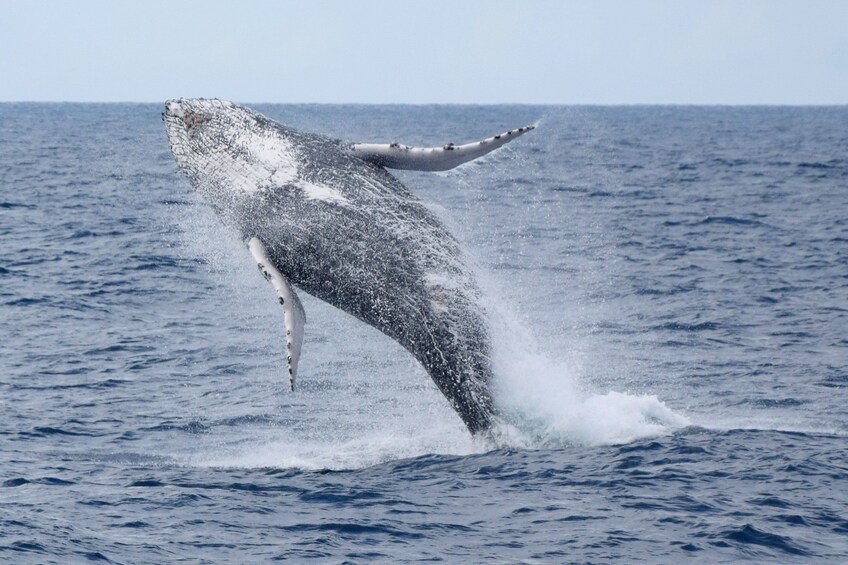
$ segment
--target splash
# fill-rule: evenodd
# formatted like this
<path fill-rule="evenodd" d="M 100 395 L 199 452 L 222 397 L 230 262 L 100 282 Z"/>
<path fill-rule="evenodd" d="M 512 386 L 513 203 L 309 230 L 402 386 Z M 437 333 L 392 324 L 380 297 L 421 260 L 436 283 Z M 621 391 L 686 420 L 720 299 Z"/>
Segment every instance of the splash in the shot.
<path fill-rule="evenodd" d="M 462 456 L 485 451 L 485 444 L 470 438 L 465 430 L 457 426 L 439 426 L 434 428 L 418 431 L 382 429 L 360 437 L 280 438 L 278 431 L 265 437 L 213 450 L 208 448 L 189 457 L 188 462 L 191 466 L 232 468 L 293 468 L 307 470 L 345 470 L 365 468 L 383 463 L 435 453 Z"/>
<path fill-rule="evenodd" d="M 352 469 L 433 453 L 462 456 L 501 447 L 538 448 L 617 444 L 669 433 L 690 423 L 653 396 L 636 396 L 620 392 L 592 390 L 577 357 L 568 358 L 568 353 L 554 357 L 541 352 L 529 326 L 505 306 L 514 302 L 501 299 L 499 285 L 482 271 L 483 303 L 492 320 L 496 379 L 494 391 L 503 421 L 490 441 L 472 438 L 421 369 L 398 365 L 376 370 L 365 362 L 372 348 L 374 358 L 405 354 L 364 326 L 323 304 L 312 304 L 310 357 L 312 381 L 328 373 L 328 383 L 369 381 L 367 394 L 353 399 L 350 390 L 326 384 L 328 393 L 309 385 L 298 391 L 296 406 L 279 406 L 290 401 L 283 391 L 275 399 L 251 398 L 246 405 L 265 401 L 264 413 L 288 413 L 288 422 L 271 422 L 250 428 L 210 425 L 210 436 L 192 447 L 184 459 L 191 465 L 219 467 L 330 469 Z M 242 300 L 234 309 L 259 313 L 268 310 L 267 292 L 235 234 L 218 221 L 207 207 L 194 205 L 177 221 L 183 225 L 188 255 L 200 258 L 219 284 L 225 287 L 226 303 Z M 338 351 L 337 335 L 348 335 L 347 342 L 362 340 L 360 350 L 346 356 Z M 274 379 L 260 374 L 244 377 L 252 383 L 246 390 L 258 389 Z M 267 339 L 267 358 L 276 364 L 278 355 L 273 336 Z M 268 315 L 267 328 L 277 328 L 276 311 Z M 392 405 L 407 406 L 405 410 L 386 411 Z M 427 389 L 408 386 L 418 382 L 427 382 Z M 255 289 L 255 293 L 236 292 L 245 287 Z"/>
<path fill-rule="evenodd" d="M 507 443 L 529 447 L 552 447 L 572 445 L 603 445 L 629 443 L 643 438 L 664 435 L 689 424 L 688 419 L 672 411 L 654 395 L 633 395 L 611 391 L 602 394 L 587 392 L 578 386 L 578 380 L 564 367 L 543 358 L 520 379 L 502 379 L 497 393 L 507 427 Z"/>
<path fill-rule="evenodd" d="M 493 346 L 493 361 L 496 377 L 494 393 L 503 424 L 495 433 L 497 445 L 534 448 L 548 448 L 572 445 L 598 446 L 627 443 L 645 438 L 666 435 L 691 424 L 686 417 L 675 412 L 654 395 L 636 395 L 610 390 L 597 391 L 585 376 L 580 343 L 562 344 L 554 356 L 540 351 L 539 344 L 527 321 L 517 311 L 520 307 L 517 300 L 504 296 L 501 284 L 490 271 L 477 263 L 476 269 L 482 292 L 481 307 L 488 312 Z"/>
<path fill-rule="evenodd" d="M 499 442 L 522 447 L 554 447 L 572 445 L 605 445 L 626 443 L 649 437 L 665 435 L 690 424 L 688 419 L 674 412 L 654 395 L 633 395 L 614 391 L 596 392 L 580 376 L 580 365 L 576 360 L 556 361 L 538 351 L 531 335 L 516 322 L 512 322 L 508 332 L 496 337 L 495 358 L 497 379 L 495 393 L 505 426 L 498 432 Z M 509 346 L 504 343 L 504 334 L 509 333 Z"/>

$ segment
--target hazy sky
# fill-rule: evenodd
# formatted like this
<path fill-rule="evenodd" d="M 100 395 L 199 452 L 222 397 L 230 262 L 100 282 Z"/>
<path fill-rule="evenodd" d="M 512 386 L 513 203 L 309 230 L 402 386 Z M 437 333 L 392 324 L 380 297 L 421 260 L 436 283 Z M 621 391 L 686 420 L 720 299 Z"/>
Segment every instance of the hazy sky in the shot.
<path fill-rule="evenodd" d="M 0 0 L 0 101 L 156 101 L 183 96 L 221 97 L 243 102 L 480 103 L 632 104 L 637 103 L 775 104 L 848 104 L 848 1 L 806 0 L 531 1 L 457 0 L 256 1 Z"/>

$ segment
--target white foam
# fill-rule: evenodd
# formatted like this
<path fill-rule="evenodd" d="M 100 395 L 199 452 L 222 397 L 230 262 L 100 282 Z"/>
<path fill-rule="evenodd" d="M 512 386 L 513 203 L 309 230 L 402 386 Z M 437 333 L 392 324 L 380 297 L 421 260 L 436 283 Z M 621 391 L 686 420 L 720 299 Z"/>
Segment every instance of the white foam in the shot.
<path fill-rule="evenodd" d="M 633 395 L 612 391 L 601 393 L 594 392 L 581 383 L 579 376 L 568 364 L 554 361 L 537 353 L 520 355 L 517 364 L 508 369 L 499 371 L 496 392 L 498 403 L 508 423 L 515 428 L 509 432 L 507 442 L 526 447 L 552 447 L 570 445 L 605 445 L 626 443 L 648 437 L 664 435 L 689 424 L 689 419 L 672 411 L 654 395 Z"/>
<path fill-rule="evenodd" d="M 216 449 L 215 455 L 199 453 L 189 457 L 189 463 L 195 466 L 233 468 L 296 468 L 308 470 L 325 469 L 338 470 L 363 468 L 386 462 L 433 453 L 456 455 L 466 455 L 484 451 L 487 446 L 479 441 L 475 441 L 460 428 L 437 427 L 415 432 L 387 429 L 376 431 L 351 439 L 266 438 L 236 445 L 229 449 Z M 283 430 L 276 430 L 277 435 Z"/>

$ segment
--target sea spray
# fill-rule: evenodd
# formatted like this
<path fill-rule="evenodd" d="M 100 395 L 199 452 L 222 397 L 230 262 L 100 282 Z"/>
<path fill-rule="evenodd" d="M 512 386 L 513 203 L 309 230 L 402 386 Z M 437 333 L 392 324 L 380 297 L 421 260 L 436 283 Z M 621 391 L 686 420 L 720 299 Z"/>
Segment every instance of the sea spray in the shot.
<path fill-rule="evenodd" d="M 689 424 L 688 420 L 670 409 L 654 395 L 632 395 L 613 391 L 598 393 L 581 378 L 581 364 L 577 355 L 571 361 L 555 360 L 540 352 L 531 332 L 522 324 L 519 317 L 506 313 L 503 300 L 493 300 L 490 308 L 496 318 L 493 322 L 494 360 L 496 371 L 495 394 L 503 422 L 514 430 L 498 433 L 499 439 L 526 447 L 553 447 L 573 444 L 596 445 L 624 443 L 647 437 L 664 434 Z"/>
<path fill-rule="evenodd" d="M 492 434 L 496 446 L 540 448 L 573 445 L 604 445 L 630 442 L 642 438 L 665 434 L 690 424 L 687 418 L 674 412 L 654 395 L 636 395 L 610 390 L 603 392 L 595 389 L 589 379 L 583 351 L 595 349 L 588 342 L 592 336 L 572 336 L 577 342 L 566 343 L 558 339 L 560 349 L 554 352 L 542 351 L 531 321 L 523 311 L 521 301 L 528 297 L 532 300 L 532 288 L 510 288 L 510 294 L 505 293 L 508 283 L 488 266 L 494 263 L 474 254 L 481 251 L 470 243 L 465 247 L 481 288 L 480 307 L 488 313 L 496 378 L 493 388 L 500 415 L 500 425 Z M 486 187 L 493 184 L 506 184 L 522 170 L 521 154 L 505 150 L 493 155 L 485 168 L 469 164 L 449 172 L 451 183 L 461 185 L 462 190 L 475 193 L 478 207 L 491 205 Z M 470 214 L 471 211 L 450 212 L 438 208 L 443 220 L 464 239 L 471 237 L 465 228 L 471 221 L 459 222 L 452 214 Z M 570 292 L 573 309 L 581 308 L 578 297 L 590 293 L 589 287 Z M 592 278 L 584 275 L 573 278 L 573 285 L 584 286 L 598 285 Z M 576 234 L 583 246 L 593 245 L 590 235 Z M 606 377 L 607 386 L 615 386 L 615 379 Z M 536 202 L 539 211 L 546 210 L 544 204 Z"/>

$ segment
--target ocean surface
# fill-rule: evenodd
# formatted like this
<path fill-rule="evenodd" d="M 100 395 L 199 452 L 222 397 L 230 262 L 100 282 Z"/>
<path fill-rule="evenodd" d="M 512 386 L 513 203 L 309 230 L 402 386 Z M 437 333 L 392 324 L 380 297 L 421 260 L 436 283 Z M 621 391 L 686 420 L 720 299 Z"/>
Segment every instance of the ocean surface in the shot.
<path fill-rule="evenodd" d="M 149 563 L 368 562 L 625 563 L 848 562 L 848 107 L 255 106 L 287 125 L 351 140 L 429 145 L 471 141 L 530 122 L 539 128 L 499 151 L 448 173 L 400 172 L 396 175 L 437 213 L 462 242 L 478 273 L 496 337 L 497 395 L 506 424 L 498 442 L 472 439 L 421 367 L 399 345 L 346 314 L 301 293 L 308 318 L 297 392 L 289 392 L 285 373 L 282 317 L 273 294 L 242 244 L 192 191 L 171 159 L 158 104 L 0 104 L 0 563 Z"/>

